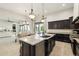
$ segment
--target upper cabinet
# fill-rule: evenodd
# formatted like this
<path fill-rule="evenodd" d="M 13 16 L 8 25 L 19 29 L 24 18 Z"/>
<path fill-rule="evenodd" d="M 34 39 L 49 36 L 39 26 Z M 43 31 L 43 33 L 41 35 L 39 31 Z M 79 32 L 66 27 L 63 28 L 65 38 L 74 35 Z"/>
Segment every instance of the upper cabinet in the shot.
<path fill-rule="evenodd" d="M 57 21 L 54 21 L 48 22 L 48 29 L 72 29 L 73 28 L 72 23 L 73 18 L 71 17 L 68 19 L 61 20 Z"/>

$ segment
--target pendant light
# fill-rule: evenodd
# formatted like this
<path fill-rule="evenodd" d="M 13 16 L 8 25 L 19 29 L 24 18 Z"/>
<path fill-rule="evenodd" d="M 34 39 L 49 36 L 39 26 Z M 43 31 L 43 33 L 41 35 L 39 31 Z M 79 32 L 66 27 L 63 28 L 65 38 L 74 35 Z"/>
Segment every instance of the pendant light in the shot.
<path fill-rule="evenodd" d="M 31 20 L 34 20 L 35 16 L 35 14 L 33 12 L 33 4 L 31 4 L 31 13 L 29 13 L 29 16 Z"/>
<path fill-rule="evenodd" d="M 41 22 L 44 22 L 44 19 L 46 19 L 45 14 L 44 6 L 45 6 L 43 2 L 42 7 L 42 15 Z"/>

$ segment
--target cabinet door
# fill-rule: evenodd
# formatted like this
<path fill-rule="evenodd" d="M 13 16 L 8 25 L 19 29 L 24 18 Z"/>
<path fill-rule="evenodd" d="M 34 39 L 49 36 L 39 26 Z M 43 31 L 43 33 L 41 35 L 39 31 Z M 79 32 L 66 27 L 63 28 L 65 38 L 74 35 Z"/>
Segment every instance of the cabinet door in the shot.
<path fill-rule="evenodd" d="M 56 29 L 57 29 L 58 26 L 56 21 L 53 26 L 55 30 Z"/>
<path fill-rule="evenodd" d="M 51 29 L 70 29 L 71 27 L 71 20 L 67 19 L 65 20 L 56 21 L 50 22 L 47 24 L 49 25 L 48 28 Z"/>
<path fill-rule="evenodd" d="M 59 29 L 63 29 L 63 22 L 61 20 L 59 23 Z"/>
<path fill-rule="evenodd" d="M 44 56 L 45 54 L 45 52 L 44 41 L 41 42 L 36 45 L 36 54 L 35 52 L 36 56 Z"/>
<path fill-rule="evenodd" d="M 69 29 L 70 28 L 70 24 L 69 20 L 65 20 L 64 23 L 64 27 L 65 29 Z"/>
<path fill-rule="evenodd" d="M 20 46 L 20 56 L 30 56 L 29 49 L 30 51 L 29 46 L 29 45 L 23 42 L 21 42 L 22 46 Z"/>

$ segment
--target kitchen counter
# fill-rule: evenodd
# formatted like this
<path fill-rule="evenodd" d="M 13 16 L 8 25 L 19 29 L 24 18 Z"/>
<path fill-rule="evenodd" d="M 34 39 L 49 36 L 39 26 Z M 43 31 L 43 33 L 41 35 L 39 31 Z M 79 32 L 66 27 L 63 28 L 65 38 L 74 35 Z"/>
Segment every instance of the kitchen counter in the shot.
<path fill-rule="evenodd" d="M 22 41 L 31 45 L 34 45 L 40 42 L 48 39 L 54 36 L 56 34 L 46 34 L 46 37 L 43 37 L 37 34 L 33 35 L 20 38 L 20 41 Z M 48 36 L 48 37 L 47 38 L 47 36 Z"/>
<path fill-rule="evenodd" d="M 24 37 L 23 37 L 19 39 L 21 44 L 20 53 L 21 56 L 48 56 L 51 52 L 55 45 L 55 40 L 56 42 L 57 38 L 59 39 L 60 38 L 65 41 L 62 42 L 69 42 L 70 43 L 72 42 L 68 40 L 70 40 L 69 36 L 71 35 L 69 34 L 64 34 L 60 35 L 62 34 L 58 34 L 54 33 L 56 34 L 45 34 L 45 36 L 42 36 L 37 34 Z M 66 41 L 66 40 L 67 40 L 68 41 Z"/>
<path fill-rule="evenodd" d="M 20 39 L 20 44 L 21 42 L 20 51 L 20 56 L 48 56 L 52 50 L 55 45 L 55 39 L 54 41 L 53 36 L 56 34 L 46 34 L 45 36 L 41 36 L 37 34 L 35 35 L 28 36 L 21 38 Z"/>

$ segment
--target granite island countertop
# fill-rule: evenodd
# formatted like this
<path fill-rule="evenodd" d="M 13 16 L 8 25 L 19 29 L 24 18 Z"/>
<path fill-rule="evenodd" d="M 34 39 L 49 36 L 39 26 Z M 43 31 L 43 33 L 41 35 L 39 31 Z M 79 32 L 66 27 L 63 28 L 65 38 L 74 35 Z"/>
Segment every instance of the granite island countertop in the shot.
<path fill-rule="evenodd" d="M 54 36 L 56 34 L 47 34 L 45 35 L 49 37 L 43 37 L 37 34 L 34 35 L 28 36 L 20 38 L 19 40 L 29 44 L 32 45 L 36 45 L 38 43 L 48 39 Z"/>

